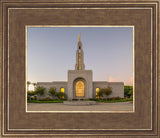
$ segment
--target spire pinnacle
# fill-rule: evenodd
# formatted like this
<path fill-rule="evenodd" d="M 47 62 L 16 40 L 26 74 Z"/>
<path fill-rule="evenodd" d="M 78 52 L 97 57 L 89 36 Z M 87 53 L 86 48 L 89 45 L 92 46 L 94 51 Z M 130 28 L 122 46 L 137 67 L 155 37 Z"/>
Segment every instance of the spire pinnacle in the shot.
<path fill-rule="evenodd" d="M 81 32 L 79 35 L 79 42 L 81 37 Z"/>

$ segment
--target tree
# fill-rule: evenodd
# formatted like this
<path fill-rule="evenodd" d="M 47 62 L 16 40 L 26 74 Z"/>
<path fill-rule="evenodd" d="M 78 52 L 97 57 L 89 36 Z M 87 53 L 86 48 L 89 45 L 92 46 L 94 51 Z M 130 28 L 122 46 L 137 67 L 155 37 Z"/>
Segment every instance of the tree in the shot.
<path fill-rule="evenodd" d="M 128 94 L 130 98 L 133 98 L 133 89 L 129 91 Z"/>
<path fill-rule="evenodd" d="M 105 96 L 102 94 L 104 94 L 102 90 L 101 92 L 101 88 L 100 90 L 97 94 L 98 99 L 99 98 Z"/>
<path fill-rule="evenodd" d="M 100 89 L 100 93 L 99 91 L 100 95 L 98 96 L 103 97 L 105 96 L 103 95 L 108 96 L 112 93 L 112 89 L 109 85 L 107 88 L 104 88 Z"/>
<path fill-rule="evenodd" d="M 36 92 L 35 94 L 35 91 L 27 91 L 27 99 L 28 97 L 30 101 L 31 99 L 32 98 L 30 97 L 35 96 Z"/>
<path fill-rule="evenodd" d="M 41 86 L 40 86 L 36 88 L 35 93 L 38 95 L 42 96 L 44 94 L 45 90 L 45 88 Z"/>
<path fill-rule="evenodd" d="M 63 92 L 58 92 L 57 94 L 56 92 L 56 97 L 58 97 L 58 99 L 61 99 L 66 97 L 66 94 Z"/>
<path fill-rule="evenodd" d="M 36 88 L 36 83 L 32 83 L 34 87 L 34 91 Z"/>
<path fill-rule="evenodd" d="M 124 96 L 126 97 L 130 97 L 131 95 L 129 93 L 131 90 L 133 94 L 133 86 L 124 86 Z"/>
<path fill-rule="evenodd" d="M 103 93 L 107 96 L 108 96 L 112 93 L 112 89 L 109 85 L 108 87 L 103 89 Z"/>
<path fill-rule="evenodd" d="M 35 92 L 33 91 L 27 91 L 27 95 L 30 96 L 34 96 L 35 94 Z"/>
<path fill-rule="evenodd" d="M 51 87 L 48 92 L 50 93 L 48 94 L 54 98 L 55 96 L 56 98 L 57 91 L 56 93 L 56 88 L 55 87 Z"/>
<path fill-rule="evenodd" d="M 32 83 L 29 81 L 27 81 L 27 91 L 29 91 L 29 85 Z"/>

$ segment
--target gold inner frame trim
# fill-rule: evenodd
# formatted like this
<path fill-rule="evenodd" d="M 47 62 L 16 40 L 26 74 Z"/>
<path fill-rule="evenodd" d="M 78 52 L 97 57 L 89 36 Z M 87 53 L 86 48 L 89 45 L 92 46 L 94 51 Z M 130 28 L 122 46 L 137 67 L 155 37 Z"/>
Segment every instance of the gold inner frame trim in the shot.
<path fill-rule="evenodd" d="M 28 111 L 27 108 L 27 91 L 26 94 L 26 107 L 25 105 L 26 112 L 31 113 L 47 113 L 45 112 L 50 113 L 134 113 L 135 111 L 135 88 L 134 90 L 135 84 L 135 76 L 134 78 L 135 74 L 135 59 L 134 54 L 135 42 L 134 44 L 135 38 L 135 26 L 133 25 L 25 25 L 25 36 L 26 52 L 26 57 L 27 55 L 27 31 L 28 27 L 129 27 L 133 28 L 133 110 L 131 111 Z M 26 73 L 26 84 L 27 82 L 27 71 Z M 27 61 L 26 63 L 26 70 L 27 68 Z M 152 8 L 147 8 L 150 9 Z M 152 9 L 151 12 L 152 14 Z"/>
<path fill-rule="evenodd" d="M 133 25 L 25 25 L 25 35 L 26 51 L 26 57 L 27 55 L 27 29 L 30 27 L 131 27 L 133 30 L 133 110 L 131 111 L 28 111 L 27 108 L 27 91 L 26 94 L 26 107 L 25 105 L 26 112 L 31 113 L 46 113 L 44 112 L 51 113 L 134 113 L 135 111 L 135 88 L 134 90 L 135 85 L 134 80 L 135 82 L 135 59 L 134 55 L 135 45 L 134 40 L 135 42 L 135 26 Z M 26 63 L 26 70 L 27 68 L 27 61 Z M 27 71 L 26 73 L 26 79 L 27 77 Z M 146 9 L 151 9 L 152 8 L 148 8 Z M 104 8 L 107 9 L 109 8 Z M 152 9 L 151 12 L 152 14 Z M 27 79 L 26 82 L 27 84 Z M 147 8 L 143 8 L 145 9 Z"/>

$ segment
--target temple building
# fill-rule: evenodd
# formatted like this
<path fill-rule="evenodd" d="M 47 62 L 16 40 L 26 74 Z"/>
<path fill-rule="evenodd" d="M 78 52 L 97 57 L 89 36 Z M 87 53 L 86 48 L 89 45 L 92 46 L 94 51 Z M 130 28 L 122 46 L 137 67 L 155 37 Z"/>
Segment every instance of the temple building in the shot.
<path fill-rule="evenodd" d="M 48 93 L 48 89 L 51 87 L 55 87 L 58 92 L 64 92 L 66 95 L 68 100 L 69 99 L 77 99 L 81 98 L 87 99 L 92 98 L 96 98 L 97 94 L 101 88 L 105 88 L 109 86 L 112 88 L 112 94 L 108 97 L 119 97 L 124 98 L 124 82 L 116 82 L 98 81 L 93 81 L 93 74 L 92 70 L 87 70 L 85 69 L 84 58 L 84 54 L 82 46 L 82 43 L 80 37 L 81 37 L 79 34 L 79 39 L 77 47 L 76 55 L 76 59 L 75 70 L 68 70 L 68 81 L 62 81 L 44 82 L 37 82 L 37 86 L 42 86 L 46 88 L 46 91 L 43 97 L 37 97 L 38 99 L 43 98 L 49 97 L 51 98 Z"/>

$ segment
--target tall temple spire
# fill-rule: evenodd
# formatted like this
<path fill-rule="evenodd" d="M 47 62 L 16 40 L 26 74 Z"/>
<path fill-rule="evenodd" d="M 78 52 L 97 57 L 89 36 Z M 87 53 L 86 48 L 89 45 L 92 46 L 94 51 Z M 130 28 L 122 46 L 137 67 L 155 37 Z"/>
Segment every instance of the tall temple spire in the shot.
<path fill-rule="evenodd" d="M 81 32 L 79 35 L 79 39 L 77 47 L 76 56 L 76 61 L 75 70 L 85 70 L 84 59 L 84 55 L 82 47 L 82 44 L 80 38 L 81 40 Z"/>
<path fill-rule="evenodd" d="M 81 37 L 81 32 L 79 35 L 79 42 Z"/>

